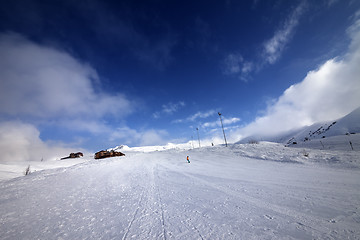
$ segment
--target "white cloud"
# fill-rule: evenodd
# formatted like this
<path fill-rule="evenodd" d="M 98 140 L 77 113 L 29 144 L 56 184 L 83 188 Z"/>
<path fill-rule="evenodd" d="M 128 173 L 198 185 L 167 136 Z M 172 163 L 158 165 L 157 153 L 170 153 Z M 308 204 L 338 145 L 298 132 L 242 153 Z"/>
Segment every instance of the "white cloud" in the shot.
<path fill-rule="evenodd" d="M 202 112 L 200 111 L 193 115 L 188 117 L 187 120 L 190 121 L 194 121 L 200 118 L 207 118 L 216 114 L 218 113 L 214 110 L 210 110 L 208 111 Z"/>
<path fill-rule="evenodd" d="M 282 27 L 278 29 L 275 33 L 273 37 L 264 43 L 264 50 L 263 54 L 265 59 L 265 62 L 271 64 L 275 63 L 281 55 L 283 50 L 291 38 L 294 33 L 295 29 L 299 22 L 299 19 L 303 13 L 305 8 L 305 1 L 302 1 L 298 7 L 296 8 L 285 22 Z"/>
<path fill-rule="evenodd" d="M 243 74 L 247 74 L 253 71 L 254 67 L 254 64 L 251 62 L 244 62 L 242 66 L 242 72 Z"/>
<path fill-rule="evenodd" d="M 328 7 L 330 7 L 339 1 L 340 0 L 327 0 L 327 2 L 326 2 Z"/>
<path fill-rule="evenodd" d="M 181 101 L 174 103 L 170 102 L 170 103 L 162 105 L 162 110 L 154 113 L 153 116 L 155 118 L 160 118 L 162 114 L 165 114 L 170 115 L 178 111 L 178 110 L 186 105 L 185 102 Z"/>
<path fill-rule="evenodd" d="M 240 121 L 240 118 L 232 117 L 234 118 L 227 118 L 223 117 L 222 120 L 224 126 L 230 125 L 236 123 Z M 220 120 L 217 121 L 209 122 L 207 122 L 202 124 L 203 129 L 204 128 L 208 128 L 219 127 L 221 126 Z"/>
<path fill-rule="evenodd" d="M 13 33 L 0 34 L 0 113 L 6 115 L 14 117 L 33 117 L 42 119 L 57 118 L 72 118 L 85 117 L 98 118 L 108 114 L 119 116 L 124 116 L 130 113 L 133 108 L 133 102 L 128 99 L 122 94 L 109 94 L 104 92 L 95 86 L 95 82 L 99 81 L 96 71 L 86 63 L 82 63 L 65 52 L 49 47 L 42 46 L 32 42 L 21 35 Z"/>
<path fill-rule="evenodd" d="M 158 130 L 150 129 L 152 130 L 148 130 L 142 133 L 141 134 L 141 138 L 140 145 L 142 146 L 146 146 L 159 145 L 167 143 L 167 141 L 163 138 L 166 137 L 168 135 L 166 131 L 164 130 Z"/>
<path fill-rule="evenodd" d="M 348 29 L 348 33 L 352 40 L 347 53 L 343 58 L 337 58 L 328 60 L 317 69 L 309 72 L 302 82 L 291 86 L 272 104 L 268 107 L 264 116 L 259 117 L 253 122 L 235 133 L 240 136 L 259 135 L 273 135 L 317 122 L 334 120 L 343 116 L 360 106 L 360 83 L 359 79 L 360 73 L 360 20 L 358 20 Z"/>
<path fill-rule="evenodd" d="M 111 131 L 111 127 L 106 124 L 106 122 L 105 122 L 100 119 L 63 119 L 60 121 L 53 122 L 54 125 L 58 126 L 63 127 L 70 130 L 80 132 L 85 132 L 97 135 L 106 134 L 107 134 Z"/>
<path fill-rule="evenodd" d="M 305 11 L 306 5 L 306 1 L 302 1 L 288 17 L 281 26 L 278 27 L 273 36 L 262 44 L 261 49 L 261 59 L 256 59 L 252 61 L 247 60 L 239 53 L 231 53 L 226 56 L 223 62 L 223 73 L 227 75 L 232 75 L 237 76 L 241 81 L 248 82 L 251 78 L 250 74 L 255 71 L 259 71 L 268 64 L 274 64 L 281 56 L 286 46 L 289 42 L 294 34 L 300 18 Z"/>
<path fill-rule="evenodd" d="M 40 133 L 38 129 L 31 124 L 27 124 L 17 121 L 13 122 L 0 122 L 0 149 L 1 155 L 0 162 L 15 161 L 36 161 L 53 159 L 68 156 L 70 152 L 80 151 L 82 149 L 78 149 L 62 146 L 58 144 L 52 144 L 44 142 L 40 139 Z"/>
<path fill-rule="evenodd" d="M 165 138 L 168 136 L 168 132 L 164 130 L 146 129 L 148 130 L 138 130 L 132 129 L 128 127 L 120 127 L 122 128 L 118 128 L 110 134 L 110 141 L 116 143 L 114 142 L 119 142 L 122 144 L 142 146 L 155 145 L 159 145 L 166 144 L 167 142 Z"/>
<path fill-rule="evenodd" d="M 223 73 L 227 75 L 233 75 L 238 76 L 240 80 L 247 82 L 249 78 L 249 74 L 255 69 L 254 63 L 249 61 L 246 61 L 241 54 L 237 53 L 230 53 L 225 59 L 223 63 Z"/>
<path fill-rule="evenodd" d="M 231 53 L 225 58 L 224 63 L 224 73 L 227 74 L 231 75 L 232 74 L 236 74 L 241 73 L 241 66 L 244 60 L 241 54 L 235 53 Z"/>
<path fill-rule="evenodd" d="M 185 103 L 182 101 L 181 101 L 177 103 L 173 103 L 171 102 L 167 104 L 164 104 L 162 107 L 162 112 L 169 114 L 172 114 L 178 111 L 180 108 L 185 106 Z"/>
<path fill-rule="evenodd" d="M 216 110 L 209 110 L 207 111 L 200 111 L 196 113 L 195 114 L 190 116 L 185 119 L 178 119 L 172 122 L 177 123 L 190 122 L 194 122 L 198 120 L 199 119 L 209 118 L 208 117 L 218 114 Z"/>

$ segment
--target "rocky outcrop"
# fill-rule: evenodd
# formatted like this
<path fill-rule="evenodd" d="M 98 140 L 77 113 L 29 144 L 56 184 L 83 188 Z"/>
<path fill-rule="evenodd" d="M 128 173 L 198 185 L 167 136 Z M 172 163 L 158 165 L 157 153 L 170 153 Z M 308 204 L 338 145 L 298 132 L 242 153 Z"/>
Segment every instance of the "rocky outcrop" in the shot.
<path fill-rule="evenodd" d="M 121 152 L 113 151 L 114 150 L 108 151 L 103 150 L 101 151 L 100 151 L 96 153 L 95 154 L 94 158 L 97 159 L 107 158 L 112 157 L 121 156 L 125 156 L 125 154 Z"/>
<path fill-rule="evenodd" d="M 71 154 L 67 157 L 60 158 L 62 159 L 60 160 L 72 158 L 76 158 L 83 157 L 83 153 L 82 152 L 78 152 L 76 153 L 69 153 Z"/>

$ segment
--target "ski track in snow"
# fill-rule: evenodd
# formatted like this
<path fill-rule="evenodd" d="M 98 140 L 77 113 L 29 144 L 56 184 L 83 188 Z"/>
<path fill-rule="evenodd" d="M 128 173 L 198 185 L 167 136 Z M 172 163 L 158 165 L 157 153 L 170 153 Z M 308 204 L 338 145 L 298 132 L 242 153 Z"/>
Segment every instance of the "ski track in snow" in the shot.
<path fill-rule="evenodd" d="M 287 217 L 293 218 L 295 217 L 301 219 L 297 224 L 311 229 L 321 233 L 323 231 L 330 232 L 329 226 L 325 220 L 318 219 L 294 210 L 277 205 L 272 204 L 264 202 L 260 199 L 255 198 L 239 192 L 232 190 L 229 188 L 216 185 L 197 177 L 195 177 L 189 174 L 180 173 L 187 177 L 191 178 L 195 181 L 203 183 L 203 184 L 230 196 L 238 202 L 240 203 L 249 204 L 258 208 L 263 209 L 264 212 L 275 212 L 271 215 L 284 215 Z M 263 216 L 270 220 L 275 218 L 267 214 Z M 319 227 L 324 229 L 318 230 Z"/>
<path fill-rule="evenodd" d="M 144 196 L 144 192 L 142 192 L 141 197 L 140 196 L 139 201 L 137 205 L 136 210 L 135 210 L 132 218 L 131 221 L 130 221 L 125 233 L 122 239 L 126 239 L 127 236 L 135 219 L 141 206 L 142 201 Z"/>
<path fill-rule="evenodd" d="M 0 239 L 195 239 L 360 239 L 360 168 L 352 168 L 347 164 L 334 163 L 336 167 L 325 161 L 328 154 L 343 160 L 343 158 L 324 152 L 324 162 L 319 163 L 320 153 L 309 160 L 300 155 L 293 154 L 299 150 L 270 148 L 261 151 L 259 146 L 246 146 L 247 149 L 231 148 L 208 148 L 185 151 L 172 150 L 163 152 L 139 153 L 131 152 L 124 157 L 92 161 L 66 168 L 41 171 L 27 176 L 0 182 Z M 191 163 L 186 163 L 186 155 L 190 155 Z M 359 155 L 355 154 L 349 155 L 348 160 Z M 279 160 L 279 152 L 285 158 Z"/>

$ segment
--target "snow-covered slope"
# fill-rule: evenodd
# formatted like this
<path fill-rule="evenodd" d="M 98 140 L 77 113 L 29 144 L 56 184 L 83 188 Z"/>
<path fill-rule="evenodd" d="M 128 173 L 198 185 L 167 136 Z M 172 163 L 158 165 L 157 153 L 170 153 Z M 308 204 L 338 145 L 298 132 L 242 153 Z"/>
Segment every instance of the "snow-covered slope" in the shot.
<path fill-rule="evenodd" d="M 312 141 L 310 140 L 338 136 L 342 136 L 351 134 L 360 133 L 360 108 L 358 108 L 342 118 L 337 120 L 324 123 L 318 123 L 311 126 L 307 127 L 296 133 L 293 137 L 288 140 L 288 143 L 295 142 L 301 142 Z"/>
<path fill-rule="evenodd" d="M 318 144 L 309 143 L 310 141 L 317 140 L 316 142 L 320 144 L 321 148 L 323 148 L 319 141 L 320 140 L 323 142 L 327 142 L 326 138 L 336 137 L 336 142 L 337 146 L 333 145 L 335 149 L 346 148 L 349 144 L 349 138 L 345 136 L 360 134 L 360 107 L 342 118 L 325 122 L 313 124 L 313 125 L 304 127 L 284 133 L 280 133 L 275 136 L 250 136 L 243 139 L 238 143 L 246 143 L 252 140 L 263 141 L 268 141 L 273 142 L 282 143 L 288 146 L 294 146 L 294 144 L 299 144 L 302 146 L 307 145 L 305 146 L 313 147 Z M 353 137 L 357 139 L 354 141 L 358 141 L 358 137 Z"/>
<path fill-rule="evenodd" d="M 0 163 L 0 181 L 3 180 L 24 176 L 24 172 L 26 168 L 30 166 L 30 171 L 35 172 L 40 171 L 46 169 L 52 169 L 72 166 L 75 165 L 86 162 L 93 158 L 93 155 L 86 154 L 84 157 L 79 158 L 75 158 L 60 160 L 56 160 L 34 161 L 10 161 L 6 162 L 2 161 Z"/>
<path fill-rule="evenodd" d="M 330 151 L 311 149 L 305 150 L 285 147 L 281 144 L 261 142 L 257 144 L 238 144 L 227 147 L 215 147 L 187 150 L 170 150 L 145 153 L 137 151 L 125 151 L 127 156 L 100 160 L 91 160 L 71 167 L 40 171 L 23 177 L 0 182 L 0 239 L 360 239 L 360 233 L 360 160 L 358 151 Z M 190 165 L 186 161 L 186 155 L 190 156 Z"/>
<path fill-rule="evenodd" d="M 108 151 L 115 150 L 113 151 L 128 152 L 144 152 L 163 151 L 173 149 L 179 150 L 183 150 L 191 148 L 191 147 L 190 143 L 177 144 L 169 143 L 167 144 L 162 146 L 160 145 L 151 146 L 133 147 L 129 147 L 126 145 L 122 145 L 107 149 Z"/>

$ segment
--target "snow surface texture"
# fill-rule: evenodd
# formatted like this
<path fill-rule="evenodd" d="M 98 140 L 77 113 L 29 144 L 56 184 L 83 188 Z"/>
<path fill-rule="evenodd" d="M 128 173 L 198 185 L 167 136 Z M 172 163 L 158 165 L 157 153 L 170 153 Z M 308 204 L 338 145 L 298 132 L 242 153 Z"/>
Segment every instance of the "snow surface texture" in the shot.
<path fill-rule="evenodd" d="M 232 145 L 228 147 L 213 147 L 189 150 L 172 150 L 148 152 L 125 151 L 126 156 L 100 160 L 87 159 L 87 162 L 70 167 L 38 171 L 29 175 L 0 182 L 0 239 L 360 239 L 360 168 L 359 151 L 301 149 L 285 147 L 279 144 L 261 142 L 257 144 Z M 190 156 L 190 165 L 186 160 L 186 155 Z"/>

